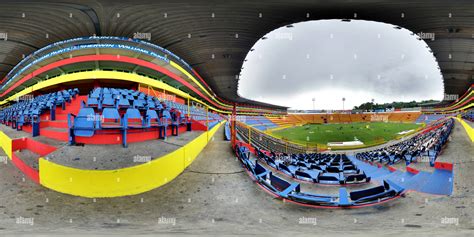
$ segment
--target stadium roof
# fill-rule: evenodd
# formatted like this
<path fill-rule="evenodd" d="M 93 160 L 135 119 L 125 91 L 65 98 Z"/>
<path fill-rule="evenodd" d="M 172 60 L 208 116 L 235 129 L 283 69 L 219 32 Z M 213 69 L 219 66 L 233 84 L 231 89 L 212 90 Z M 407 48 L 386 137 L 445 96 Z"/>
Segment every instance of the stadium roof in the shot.
<path fill-rule="evenodd" d="M 473 69 L 474 61 L 474 9 L 471 1 L 362 1 L 358 0 L 346 1 L 313 1 L 291 0 L 255 1 L 208 1 L 186 0 L 165 1 L 149 0 L 119 1 L 115 0 L 55 1 L 7 1 L 0 2 L 0 36 L 8 37 L 6 41 L 0 41 L 0 77 L 2 78 L 25 56 L 51 43 L 72 38 L 95 35 L 133 37 L 140 33 L 150 33 L 150 41 L 171 51 L 183 59 L 200 74 L 218 96 L 226 100 L 257 105 L 267 105 L 240 97 L 237 92 L 238 79 L 244 59 L 256 42 L 267 33 L 277 28 L 298 22 L 322 19 L 361 19 L 388 23 L 408 29 L 415 33 L 424 33 L 423 37 L 434 33 L 434 40 L 425 39 L 437 60 L 444 78 L 445 93 L 462 95 L 474 81 Z"/>

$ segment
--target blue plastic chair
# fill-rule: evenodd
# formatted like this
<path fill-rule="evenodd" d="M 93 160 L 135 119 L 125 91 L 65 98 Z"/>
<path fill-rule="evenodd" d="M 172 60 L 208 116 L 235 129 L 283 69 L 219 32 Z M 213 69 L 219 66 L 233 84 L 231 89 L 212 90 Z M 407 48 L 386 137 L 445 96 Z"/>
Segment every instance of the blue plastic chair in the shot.
<path fill-rule="evenodd" d="M 95 122 L 97 122 L 95 113 L 93 108 L 81 108 L 77 116 L 72 114 L 68 114 L 69 139 L 69 142 L 71 145 L 75 143 L 75 136 L 86 137 L 92 137 L 94 134 L 96 126 Z M 74 117 L 74 120 L 71 119 Z"/>
<path fill-rule="evenodd" d="M 125 115 L 126 115 L 126 122 L 127 128 L 143 128 L 144 126 L 143 122 L 143 118 L 140 113 L 138 109 L 134 108 L 128 108 Z"/>
<path fill-rule="evenodd" d="M 119 113 L 117 109 L 115 108 L 104 108 L 103 112 L 102 113 L 102 120 L 100 124 L 100 128 L 109 129 L 113 129 L 122 128 L 122 121 Z"/>

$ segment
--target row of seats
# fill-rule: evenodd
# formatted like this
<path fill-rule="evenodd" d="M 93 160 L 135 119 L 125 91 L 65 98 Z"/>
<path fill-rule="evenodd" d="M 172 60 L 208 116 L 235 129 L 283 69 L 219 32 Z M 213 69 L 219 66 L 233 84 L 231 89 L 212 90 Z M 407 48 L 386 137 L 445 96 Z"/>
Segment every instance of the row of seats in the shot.
<path fill-rule="evenodd" d="M 158 98 L 135 90 L 115 88 L 95 88 L 89 94 L 87 98 L 87 102 L 83 103 L 78 115 L 71 114 L 68 118 L 69 136 L 69 143 L 74 145 L 76 136 L 85 137 L 92 137 L 98 131 L 111 129 L 120 130 L 124 139 L 122 139 L 123 145 L 127 146 L 126 142 L 127 130 L 134 129 L 141 129 L 158 128 L 160 138 L 166 138 L 166 131 L 168 126 L 171 126 L 173 136 L 178 134 L 178 126 L 187 124 L 187 129 L 190 130 L 191 119 L 198 121 L 206 121 L 209 130 L 223 119 L 220 115 L 205 111 L 204 109 L 193 106 L 189 106 L 172 101 L 164 100 Z"/>
<path fill-rule="evenodd" d="M 155 97 L 147 95 L 145 93 L 128 89 L 112 88 L 94 88 L 87 97 L 86 106 L 92 108 L 96 108 L 101 111 L 104 108 L 111 108 L 124 109 L 133 108 L 141 110 L 162 110 L 166 108 L 166 104 Z"/>
<path fill-rule="evenodd" d="M 414 122 L 417 123 L 421 123 L 430 124 L 437 121 L 445 118 L 451 116 L 451 114 L 423 114 L 418 117 L 418 119 Z"/>
<path fill-rule="evenodd" d="M 91 91 L 87 99 L 86 105 L 87 107 L 96 108 L 100 111 L 104 108 L 116 108 L 120 110 L 125 110 L 129 108 L 134 108 L 141 111 L 154 110 L 162 111 L 168 109 L 168 110 L 173 109 L 177 111 L 180 116 L 180 120 L 184 119 L 185 115 L 189 114 L 189 118 L 198 121 L 209 121 L 212 126 L 222 120 L 220 115 L 211 112 L 207 113 L 204 109 L 193 106 L 189 107 L 186 105 L 169 100 L 163 100 L 151 95 L 148 95 L 142 92 L 129 89 L 111 88 L 96 88 Z"/>
<path fill-rule="evenodd" d="M 462 114 L 462 118 L 471 122 L 474 122 L 474 109 L 471 109 L 467 111 Z"/>
<path fill-rule="evenodd" d="M 278 125 L 274 123 L 266 117 L 264 116 L 240 116 L 236 119 L 239 121 L 251 126 L 262 131 L 266 131 L 265 130 L 274 128 L 278 127 Z"/>
<path fill-rule="evenodd" d="M 454 120 L 450 118 L 438 122 L 432 125 L 419 134 L 411 138 L 396 144 L 386 147 L 370 151 L 355 154 L 357 159 L 391 165 L 403 161 L 408 165 L 412 162 L 416 161 L 418 157 L 429 157 L 430 165 L 434 166 L 435 161 L 443 146 L 447 141 L 452 129 L 454 125 Z"/>
<path fill-rule="evenodd" d="M 364 172 L 359 169 L 349 160 L 345 154 L 323 154 L 319 153 L 305 154 L 293 154 L 291 155 L 283 154 L 279 156 L 272 152 L 269 154 L 264 152 L 259 149 L 256 149 L 257 158 L 264 162 L 271 167 L 280 171 L 290 177 L 301 180 L 324 184 L 351 184 L 369 182 L 370 178 Z"/>
<path fill-rule="evenodd" d="M 77 115 L 72 114 L 68 114 L 69 143 L 74 145 L 76 136 L 83 137 L 91 137 L 98 131 L 111 129 L 121 131 L 123 137 L 122 141 L 125 148 L 127 145 L 127 130 L 134 129 L 138 129 L 159 128 L 160 138 L 166 138 L 166 129 L 170 125 L 174 136 L 178 134 L 178 126 L 185 124 L 190 124 L 190 122 L 180 110 L 170 106 L 170 103 L 134 90 L 115 88 L 96 88 L 90 92 L 87 98 L 87 102 L 81 104 L 81 108 Z M 191 125 L 188 125 L 189 130 Z"/>
<path fill-rule="evenodd" d="M 228 120 L 225 124 L 224 129 L 224 136 L 225 140 L 230 141 L 231 139 L 231 132 L 230 123 Z"/>
<path fill-rule="evenodd" d="M 75 88 L 46 94 L 31 98 L 25 97 L 18 102 L 10 106 L 0 110 L 0 122 L 4 124 L 10 125 L 18 130 L 21 130 L 23 126 L 28 124 L 39 123 L 39 116 L 44 112 L 49 110 L 51 115 L 49 119 L 54 120 L 55 118 L 55 110 L 56 106 L 61 106 L 65 109 L 66 102 L 69 102 L 79 94 L 79 89 Z"/>
<path fill-rule="evenodd" d="M 345 207 L 364 206 L 381 203 L 398 197 L 404 194 L 405 189 L 388 180 L 384 180 L 382 185 L 371 188 L 349 192 L 345 187 L 340 187 L 338 195 L 316 194 L 302 191 L 299 183 L 295 182 L 291 183 L 275 175 L 269 170 L 264 167 L 256 160 L 255 162 L 251 161 L 249 149 L 243 145 L 237 144 L 235 148 L 237 156 L 242 163 L 244 167 L 254 180 L 267 190 L 282 199 L 287 200 L 306 205 L 312 205 L 320 207 Z"/>

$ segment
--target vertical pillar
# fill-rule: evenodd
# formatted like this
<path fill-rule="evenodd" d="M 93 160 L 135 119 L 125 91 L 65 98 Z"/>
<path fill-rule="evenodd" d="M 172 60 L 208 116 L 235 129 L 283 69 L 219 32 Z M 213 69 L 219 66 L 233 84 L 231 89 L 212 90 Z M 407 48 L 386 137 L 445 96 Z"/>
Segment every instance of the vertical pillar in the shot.
<path fill-rule="evenodd" d="M 190 117 L 190 101 L 188 96 L 187 101 L 187 113 L 189 119 Z"/>
<path fill-rule="evenodd" d="M 234 102 L 233 107 L 233 108 L 230 120 L 231 134 L 231 141 L 232 147 L 235 147 L 236 141 L 236 105 Z"/>
<path fill-rule="evenodd" d="M 251 128 L 252 127 L 248 126 L 248 143 L 251 147 Z"/>
<path fill-rule="evenodd" d="M 209 109 L 209 108 L 206 104 L 206 126 L 208 131 L 209 129 L 209 115 L 208 117 Z"/>

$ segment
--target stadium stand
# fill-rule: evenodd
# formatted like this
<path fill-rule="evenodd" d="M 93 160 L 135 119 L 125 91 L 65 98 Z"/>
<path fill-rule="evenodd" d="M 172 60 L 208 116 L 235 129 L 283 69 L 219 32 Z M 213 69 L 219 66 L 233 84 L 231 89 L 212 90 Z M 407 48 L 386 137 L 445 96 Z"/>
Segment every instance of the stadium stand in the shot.
<path fill-rule="evenodd" d="M 474 122 L 474 109 L 471 109 L 467 111 L 462 114 L 462 118 L 468 121 L 473 122 Z"/>
<path fill-rule="evenodd" d="M 301 154 L 293 154 L 266 152 L 256 148 L 255 151 L 257 158 L 262 161 L 272 168 L 284 174 L 289 177 L 299 180 L 325 184 L 349 184 L 369 182 L 370 178 L 363 172 L 359 170 L 345 154 L 323 154 L 319 153 Z"/>
<path fill-rule="evenodd" d="M 382 185 L 366 189 L 348 192 L 345 187 L 340 187 L 338 195 L 318 194 L 306 192 L 302 191 L 300 184 L 296 182 L 290 182 L 274 174 L 269 170 L 262 166 L 257 160 L 253 161 L 250 158 L 251 149 L 255 150 L 254 148 L 250 148 L 241 143 L 235 146 L 236 154 L 249 175 L 256 181 L 258 185 L 269 192 L 276 197 L 291 202 L 302 205 L 307 205 L 324 208 L 351 208 L 380 204 L 401 196 L 405 193 L 405 189 L 389 180 L 384 180 Z"/>
<path fill-rule="evenodd" d="M 64 90 L 35 97 L 32 99 L 29 97 L 20 98 L 18 102 L 1 110 L 0 111 L 0 122 L 15 129 L 20 130 L 26 125 L 30 125 L 33 126 L 33 135 L 39 135 L 39 116 L 49 110 L 51 120 L 55 120 L 55 112 L 57 105 L 64 109 L 66 105 L 66 102 L 69 102 L 77 96 L 79 92 L 78 88 Z"/>
<path fill-rule="evenodd" d="M 421 113 L 416 111 L 414 112 L 409 112 L 406 111 L 402 112 L 393 112 L 389 113 L 385 112 L 377 113 L 337 113 L 315 114 L 289 114 L 286 116 L 281 116 L 277 117 L 271 116 L 267 116 L 268 120 L 282 128 L 296 125 L 313 124 L 336 123 L 368 122 L 378 121 L 397 122 L 410 123 L 414 123 L 420 117 Z"/>
<path fill-rule="evenodd" d="M 416 161 L 420 157 L 425 156 L 429 157 L 431 167 L 435 165 L 435 161 L 443 146 L 447 141 L 454 124 L 454 120 L 451 118 L 438 122 L 426 128 L 419 134 L 405 141 L 383 148 L 371 151 L 359 153 L 355 154 L 357 159 L 391 165 L 405 160 L 407 166 L 411 163 Z"/>
<path fill-rule="evenodd" d="M 416 123 L 421 123 L 430 124 L 437 121 L 445 118 L 450 116 L 454 116 L 456 114 L 424 114 L 420 116 L 419 117 L 415 122 Z"/>
<path fill-rule="evenodd" d="M 224 129 L 224 138 L 226 141 L 230 141 L 231 139 L 231 133 L 230 122 L 227 121 L 224 126 L 225 126 Z"/>
<path fill-rule="evenodd" d="M 223 119 L 219 114 L 209 113 L 203 109 L 191 105 L 188 112 L 188 106 L 172 101 L 164 100 L 135 90 L 116 88 L 99 88 L 94 89 L 86 96 L 79 96 L 78 88 L 55 92 L 23 100 L 0 110 L 0 122 L 15 129 L 31 131 L 33 136 L 45 135 L 60 140 L 66 140 L 72 145 L 79 141 L 86 144 L 110 144 L 104 137 L 94 137 L 98 134 L 109 135 L 115 133 L 121 134 L 123 147 L 127 146 L 127 134 L 143 132 L 159 131 L 158 138 L 167 138 L 167 128 L 171 128 L 171 135 L 178 136 L 178 131 L 191 130 L 191 123 L 201 123 L 208 131 Z M 67 123 L 67 131 L 55 131 L 45 126 L 55 121 L 57 116 L 61 116 L 55 125 L 56 130 L 63 127 L 60 123 Z M 153 138 L 156 135 L 148 136 L 144 135 L 139 141 Z"/>
<path fill-rule="evenodd" d="M 278 125 L 274 123 L 266 117 L 264 116 L 239 116 L 237 119 L 237 120 L 257 129 L 264 131 L 268 129 L 278 128 Z"/>

